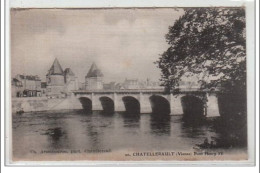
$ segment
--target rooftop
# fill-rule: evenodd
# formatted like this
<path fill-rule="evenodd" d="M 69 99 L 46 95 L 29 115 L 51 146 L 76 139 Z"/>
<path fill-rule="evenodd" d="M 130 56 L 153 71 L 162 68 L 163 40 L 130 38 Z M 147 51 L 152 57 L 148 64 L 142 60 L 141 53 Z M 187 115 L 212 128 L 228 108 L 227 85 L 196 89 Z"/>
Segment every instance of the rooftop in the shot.
<path fill-rule="evenodd" d="M 57 58 L 55 58 L 55 59 L 50 69 L 51 70 L 49 70 L 47 75 L 63 75 L 63 70 Z"/>
<path fill-rule="evenodd" d="M 99 69 L 95 63 L 93 63 L 89 71 L 90 72 L 88 72 L 86 77 L 88 78 L 89 77 L 103 77 L 104 76 L 100 69 Z"/>
<path fill-rule="evenodd" d="M 41 81 L 41 80 L 36 74 L 35 76 L 31 75 L 17 75 L 17 77 L 23 80 L 25 79 L 28 80 Z"/>

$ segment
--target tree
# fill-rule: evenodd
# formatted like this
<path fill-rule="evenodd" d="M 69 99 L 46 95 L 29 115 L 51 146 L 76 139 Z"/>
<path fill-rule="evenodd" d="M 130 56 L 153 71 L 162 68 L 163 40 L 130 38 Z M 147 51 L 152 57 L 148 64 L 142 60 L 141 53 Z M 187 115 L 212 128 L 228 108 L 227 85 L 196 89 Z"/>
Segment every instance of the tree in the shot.
<path fill-rule="evenodd" d="M 220 86 L 226 91 L 246 91 L 246 47 L 245 24 L 245 12 L 244 8 L 187 8 L 182 16 L 177 20 L 175 22 L 173 26 L 169 27 L 169 31 L 166 37 L 167 42 L 170 46 L 160 57 L 156 63 L 161 70 L 162 74 L 162 79 L 163 85 L 170 89 L 176 89 L 184 77 L 190 76 L 196 76 L 201 84 L 201 88 L 210 88 Z"/>

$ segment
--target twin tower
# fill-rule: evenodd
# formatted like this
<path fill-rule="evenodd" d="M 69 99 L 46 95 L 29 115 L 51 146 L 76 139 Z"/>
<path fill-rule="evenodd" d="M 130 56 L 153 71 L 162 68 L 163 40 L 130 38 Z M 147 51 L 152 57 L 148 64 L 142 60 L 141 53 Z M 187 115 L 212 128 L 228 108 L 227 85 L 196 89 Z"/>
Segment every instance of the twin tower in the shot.
<path fill-rule="evenodd" d="M 85 77 L 85 82 L 83 86 L 79 86 L 79 84 L 78 80 L 76 76 L 70 68 L 65 68 L 67 69 L 63 70 L 57 58 L 56 58 L 53 63 L 51 67 L 46 75 L 47 89 L 47 97 L 54 98 L 61 97 L 65 97 L 66 95 L 70 95 L 73 90 L 85 89 L 86 90 L 98 90 L 103 89 L 103 75 L 101 71 L 94 62 L 93 64 L 92 64 L 90 69 Z"/>

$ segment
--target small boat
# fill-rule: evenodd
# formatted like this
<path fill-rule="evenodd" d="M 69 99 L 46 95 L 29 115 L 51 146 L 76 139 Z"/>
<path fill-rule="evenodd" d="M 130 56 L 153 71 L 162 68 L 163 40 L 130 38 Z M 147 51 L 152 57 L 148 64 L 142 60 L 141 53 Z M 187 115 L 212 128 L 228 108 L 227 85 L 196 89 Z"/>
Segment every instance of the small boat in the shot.
<path fill-rule="evenodd" d="M 207 138 L 205 138 L 204 142 L 201 144 L 197 144 L 195 145 L 201 149 L 214 148 L 216 148 L 216 145 L 214 141 L 212 139 L 210 143 L 209 143 Z"/>
<path fill-rule="evenodd" d="M 202 149 L 210 148 L 210 145 L 207 138 L 205 138 L 204 142 L 201 144 L 196 144 L 196 146 Z"/>

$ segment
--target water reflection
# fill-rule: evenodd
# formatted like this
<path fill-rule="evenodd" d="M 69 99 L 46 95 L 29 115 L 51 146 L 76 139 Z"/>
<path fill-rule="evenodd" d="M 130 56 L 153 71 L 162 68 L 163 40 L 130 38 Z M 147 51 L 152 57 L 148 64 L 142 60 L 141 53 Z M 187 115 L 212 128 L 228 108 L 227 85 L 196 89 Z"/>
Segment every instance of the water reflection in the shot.
<path fill-rule="evenodd" d="M 98 149 L 105 145 L 105 142 L 103 142 L 105 135 L 106 132 L 109 131 L 110 127 L 113 126 L 113 115 L 109 114 L 111 113 L 106 113 L 102 111 L 103 112 L 93 112 L 93 114 L 85 116 L 84 122 L 86 137 L 88 140 L 88 144 L 91 149 Z"/>
<path fill-rule="evenodd" d="M 212 127 L 212 124 L 210 120 L 202 117 L 196 116 L 191 116 L 188 118 L 184 116 L 180 120 L 182 132 L 180 136 L 186 138 L 197 139 L 198 142 L 197 142 L 195 146 L 197 146 L 200 148 L 213 148 L 213 144 L 217 143 L 215 141 L 215 140 L 218 135 L 218 133 L 217 135 Z"/>
<path fill-rule="evenodd" d="M 196 116 L 196 119 L 187 119 L 182 116 L 174 116 L 159 114 L 137 114 L 115 113 L 111 115 L 98 112 L 94 112 L 90 114 L 86 114 L 81 112 L 65 112 L 61 113 L 53 112 L 44 112 L 39 114 L 31 113 L 20 115 L 13 114 L 13 143 L 14 151 L 20 155 L 26 153 L 32 149 L 84 149 L 109 149 L 114 150 L 131 148 L 147 150 L 159 149 L 164 150 L 183 150 L 195 147 L 203 148 L 219 148 L 242 147 L 246 147 L 246 120 L 236 118 L 228 120 L 222 118 L 200 119 Z"/>
<path fill-rule="evenodd" d="M 70 144 L 68 140 L 67 124 L 64 122 L 68 119 L 70 119 L 70 117 L 65 117 L 64 118 L 63 113 L 57 113 L 53 114 L 55 115 L 51 114 L 46 117 L 45 117 L 40 114 L 39 117 L 35 118 L 35 119 L 30 121 L 33 125 L 35 121 L 39 123 L 39 125 L 35 125 L 35 127 L 41 126 L 42 128 L 43 129 L 38 129 L 36 132 L 40 131 L 41 135 L 47 136 L 48 144 L 48 148 L 56 149 L 63 148 L 69 148 L 70 146 Z M 37 120 L 38 118 L 38 122 Z"/>
<path fill-rule="evenodd" d="M 247 146 L 247 122 L 246 117 L 234 117 L 230 119 L 222 118 L 217 119 L 213 122 L 211 123 L 214 125 L 212 125 L 216 133 L 220 134 L 219 135 L 216 139 L 216 144 L 218 148 L 226 148 L 239 147 L 243 147 Z"/>
<path fill-rule="evenodd" d="M 208 121 L 204 118 L 196 117 L 197 116 L 191 117 L 193 116 L 188 117 L 184 116 L 180 119 L 182 123 L 182 129 L 188 129 L 186 128 L 190 129 L 190 128 L 194 129 L 203 127 L 207 122 Z"/>
<path fill-rule="evenodd" d="M 62 141 L 62 137 L 63 139 L 66 133 L 62 130 L 62 128 L 60 127 L 56 127 L 58 128 L 53 128 L 47 129 L 45 133 L 43 134 L 48 136 L 49 143 L 51 144 L 50 147 L 51 148 L 58 149 L 63 147 L 64 146 L 64 142 L 66 141 Z"/>
<path fill-rule="evenodd" d="M 98 149 L 100 145 L 100 133 L 97 128 L 98 127 L 95 127 L 91 124 L 93 123 L 88 123 L 87 126 L 86 132 L 88 136 L 89 138 L 90 136 L 90 148 L 93 149 Z M 90 122 L 92 122 L 91 120 Z"/>
<path fill-rule="evenodd" d="M 171 120 L 171 116 L 166 114 L 167 115 L 161 114 L 152 114 L 150 118 L 150 126 L 152 134 L 161 135 L 170 135 L 171 133 L 171 123 L 170 125 Z"/>

